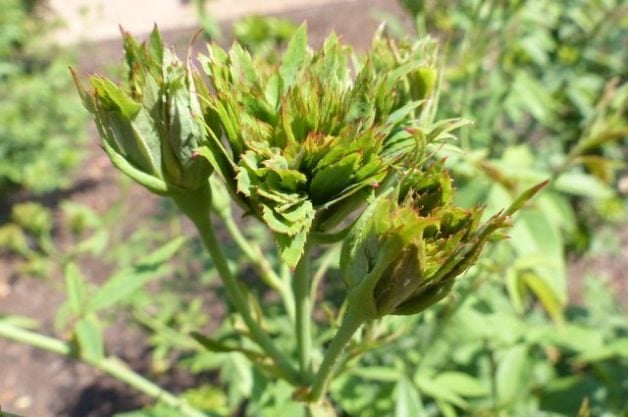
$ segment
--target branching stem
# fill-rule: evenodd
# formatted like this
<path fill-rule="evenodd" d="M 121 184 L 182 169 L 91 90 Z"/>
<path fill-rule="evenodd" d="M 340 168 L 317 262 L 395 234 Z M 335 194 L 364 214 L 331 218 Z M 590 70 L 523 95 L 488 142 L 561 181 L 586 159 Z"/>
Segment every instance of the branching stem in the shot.
<path fill-rule="evenodd" d="M 308 399 L 312 402 L 319 402 L 323 397 L 336 368 L 336 364 L 345 347 L 359 328 L 363 323 L 363 319 L 358 315 L 352 307 L 349 307 L 343 319 L 340 327 L 332 340 L 313 382 Z"/>
<path fill-rule="evenodd" d="M 193 193 L 174 196 L 175 201 L 179 207 L 188 217 L 196 227 L 205 247 L 209 253 L 222 280 L 228 298 L 233 305 L 240 314 L 249 330 L 251 337 L 258 345 L 273 361 L 286 380 L 295 385 L 300 385 L 302 381 L 300 374 L 285 355 L 279 351 L 269 336 L 262 328 L 259 323 L 252 315 L 244 292 L 230 269 L 226 258 L 221 249 L 209 217 L 210 209 L 210 201 L 209 188 L 206 193 Z"/>

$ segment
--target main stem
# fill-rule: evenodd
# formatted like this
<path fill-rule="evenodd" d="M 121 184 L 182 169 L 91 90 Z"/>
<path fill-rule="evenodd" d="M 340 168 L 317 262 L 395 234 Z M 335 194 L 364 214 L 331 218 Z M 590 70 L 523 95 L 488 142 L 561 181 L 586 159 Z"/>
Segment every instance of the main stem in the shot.
<path fill-rule="evenodd" d="M 334 337 L 327 351 L 313 382 L 308 399 L 312 402 L 319 402 L 325 393 L 328 385 L 334 373 L 337 361 L 344 349 L 355 333 L 363 323 L 363 319 L 359 316 L 351 306 L 349 306 L 340 327 Z"/>
<path fill-rule="evenodd" d="M 192 193 L 174 197 L 177 204 L 196 226 L 205 247 L 209 253 L 222 280 L 228 298 L 242 317 L 249 330 L 251 337 L 267 355 L 271 358 L 287 380 L 294 385 L 300 385 L 302 381 L 299 373 L 293 366 L 284 354 L 277 349 L 272 340 L 264 331 L 257 320 L 253 318 L 245 295 L 228 266 L 227 260 L 221 249 L 209 217 L 209 195 Z"/>
<path fill-rule="evenodd" d="M 119 380 L 153 398 L 177 410 L 185 417 L 207 417 L 208 415 L 191 406 L 184 400 L 167 391 L 135 372 L 122 361 L 115 357 L 106 357 L 101 359 L 83 358 L 79 359 L 95 368 L 107 373 Z M 73 357 L 73 349 L 64 341 L 0 322 L 0 336 L 44 350 L 68 357 Z"/>
<path fill-rule="evenodd" d="M 293 290 L 295 301 L 295 326 L 297 341 L 297 345 L 300 369 L 303 376 L 308 380 L 311 373 L 311 356 L 312 344 L 311 313 L 310 284 L 310 244 L 306 243 L 303 255 L 296 267 L 295 274 L 293 281 Z"/>

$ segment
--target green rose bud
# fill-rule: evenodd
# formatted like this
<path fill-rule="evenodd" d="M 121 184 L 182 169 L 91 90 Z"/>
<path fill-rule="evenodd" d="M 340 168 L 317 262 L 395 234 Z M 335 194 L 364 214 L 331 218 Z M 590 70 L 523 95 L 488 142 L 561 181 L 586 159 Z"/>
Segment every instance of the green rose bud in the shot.
<path fill-rule="evenodd" d="M 201 114 L 201 107 L 195 92 L 190 70 L 183 65 L 172 52 L 164 48 L 159 33 L 155 27 L 148 44 L 139 45 L 129 33 L 123 33 L 127 68 L 127 78 L 124 88 L 100 76 L 91 77 L 91 92 L 84 89 L 75 75 L 76 83 L 85 106 L 94 116 L 104 149 L 117 167 L 134 180 L 152 191 L 163 195 L 206 187 L 211 170 L 211 166 L 206 159 L 198 156 L 196 151 L 205 141 L 206 133 Z"/>
<path fill-rule="evenodd" d="M 379 197 L 361 216 L 354 226 L 344 243 L 341 255 L 341 272 L 349 291 L 348 297 L 351 306 L 364 320 L 380 318 L 386 315 L 400 315 L 417 314 L 445 297 L 450 291 L 456 279 L 474 263 L 486 243 L 499 229 L 509 226 L 508 218 L 541 188 L 542 184 L 527 191 L 505 212 L 494 216 L 480 226 L 481 209 L 464 209 L 454 206 L 451 180 L 443 167 L 443 162 L 434 164 L 424 172 L 416 170 L 406 174 L 394 192 Z"/>

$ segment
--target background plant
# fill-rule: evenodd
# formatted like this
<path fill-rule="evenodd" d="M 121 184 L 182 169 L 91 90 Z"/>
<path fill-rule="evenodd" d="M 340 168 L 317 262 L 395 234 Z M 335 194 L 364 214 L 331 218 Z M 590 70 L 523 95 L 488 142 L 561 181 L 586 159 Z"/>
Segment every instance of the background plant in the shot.
<path fill-rule="evenodd" d="M 267 55 L 269 60 L 277 59 L 279 50 L 284 47 L 292 36 L 296 31 L 298 27 L 295 23 L 287 19 L 282 18 L 257 15 L 251 15 L 243 18 L 235 22 L 233 28 L 233 35 L 244 48 L 258 55 Z"/>
<path fill-rule="evenodd" d="M 446 39 L 447 67 L 443 99 L 447 104 L 439 107 L 445 116 L 449 112 L 459 112 L 475 121 L 475 126 L 463 128 L 460 147 L 490 161 L 510 148 L 530 154 L 535 167 L 552 174 L 558 180 L 553 184 L 556 191 L 570 198 L 565 203 L 583 208 L 572 213 L 576 221 L 569 238 L 572 247 L 583 249 L 588 243 L 587 231 L 591 231 L 592 221 L 578 216 L 588 213 L 611 221 L 621 219 L 626 213 L 616 191 L 619 170 L 625 169 L 626 129 L 625 52 L 616 53 L 625 35 L 626 7 L 620 2 L 574 1 L 563 4 L 544 1 L 481 2 L 441 3 L 435 8 L 430 2 L 409 0 L 402 3 L 416 20 L 417 32 L 429 32 Z M 496 178 L 500 170 L 479 167 L 477 171 L 496 181 L 518 180 L 507 172 Z"/>
<path fill-rule="evenodd" d="M 70 170 L 76 166 L 80 159 L 80 144 L 84 142 L 86 119 L 80 109 L 80 104 L 73 95 L 67 77 L 67 67 L 71 62 L 67 54 L 44 42 L 44 34 L 50 29 L 50 23 L 44 20 L 39 13 L 39 2 L 18 0 L 3 0 L 0 35 L 0 155 L 2 161 L 0 168 L 0 198 L 5 198 L 9 192 L 21 189 L 37 192 L 50 191 L 70 184 Z"/>

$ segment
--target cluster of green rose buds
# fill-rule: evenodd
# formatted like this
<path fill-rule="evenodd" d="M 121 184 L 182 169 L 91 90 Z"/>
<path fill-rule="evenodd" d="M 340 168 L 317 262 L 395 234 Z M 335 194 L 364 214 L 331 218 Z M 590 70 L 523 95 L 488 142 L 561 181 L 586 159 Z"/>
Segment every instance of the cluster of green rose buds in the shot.
<path fill-rule="evenodd" d="M 247 311 L 248 305 L 217 246 L 209 223 L 210 175 L 219 176 L 232 199 L 247 213 L 264 223 L 274 236 L 283 262 L 301 275 L 301 261 L 311 244 L 343 241 L 340 269 L 348 290 L 348 312 L 320 368 L 308 400 L 316 401 L 321 397 L 337 356 L 360 323 L 388 315 L 417 314 L 449 294 L 456 279 L 475 262 L 484 245 L 509 223 L 510 217 L 545 184 L 540 184 L 523 193 L 509 208 L 482 223 L 482 209 L 457 207 L 454 202 L 454 189 L 443 160 L 435 159 L 436 144 L 449 136 L 449 132 L 465 122 L 458 119 L 434 121 L 436 98 L 435 44 L 429 40 L 416 43 L 398 43 L 378 33 L 370 50 L 359 56 L 332 34 L 318 50 L 309 49 L 305 25 L 293 35 L 279 63 L 251 55 L 236 42 L 228 52 L 216 44 L 209 45 L 207 55 L 199 57 L 201 72 L 189 62 L 183 64 L 165 47 L 156 28 L 147 43 L 139 45 L 129 34 L 123 34 L 127 68 L 127 81 L 121 86 L 99 76 L 92 77 L 89 92 L 76 82 L 86 108 L 94 115 L 103 146 L 115 165 L 131 178 L 158 194 L 172 196 L 200 230 L 219 269 L 229 294 L 245 320 L 254 339 L 292 381 L 309 381 L 309 360 L 302 360 L 304 376 L 296 373 Z M 301 325 L 299 348 L 307 355 L 308 327 Z M 297 328 L 308 313 L 298 308 Z M 299 289 L 304 300 L 309 288 Z"/>

